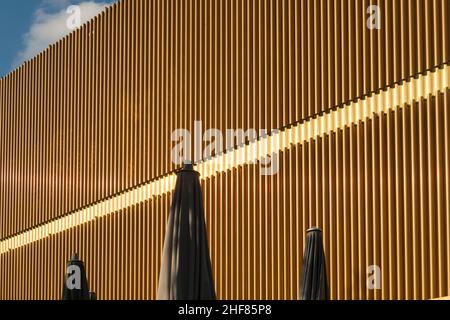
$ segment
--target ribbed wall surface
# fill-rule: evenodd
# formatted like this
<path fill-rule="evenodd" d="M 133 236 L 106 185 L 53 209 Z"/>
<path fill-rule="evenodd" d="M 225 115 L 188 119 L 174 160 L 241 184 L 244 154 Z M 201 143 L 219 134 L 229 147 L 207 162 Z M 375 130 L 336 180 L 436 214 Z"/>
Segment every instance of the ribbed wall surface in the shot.
<path fill-rule="evenodd" d="M 279 128 L 450 60 L 450 1 L 377 1 L 382 9 L 382 30 L 370 32 L 366 27 L 366 7 L 376 1 L 162 1 L 126 0 L 118 3 L 83 27 L 0 81 L 0 240 L 151 179 L 172 171 L 170 135 L 175 128 L 192 128 L 194 120 L 202 120 L 204 128 Z M 448 105 L 449 91 L 431 98 L 296 147 L 282 154 L 280 173 L 272 177 L 261 177 L 257 166 L 241 167 L 203 183 L 214 275 L 219 298 L 296 298 L 305 229 L 316 224 L 324 229 L 332 298 L 427 298 L 448 295 L 450 284 L 449 149 Z M 87 263 L 89 279 L 99 298 L 154 298 L 166 219 L 170 204 L 170 194 L 135 208 L 131 208 L 0 256 L 0 298 L 59 298 L 64 264 L 72 251 L 78 251 Z M 382 290 L 366 290 L 366 268 L 373 264 L 381 265 L 383 277 Z"/>
<path fill-rule="evenodd" d="M 297 299 L 305 229 L 313 225 L 323 227 L 332 298 L 344 299 L 410 299 L 440 297 L 450 294 L 450 237 L 449 192 L 450 167 L 449 144 L 450 139 L 449 114 L 450 90 L 437 96 L 377 117 L 304 144 L 295 146 L 280 155 L 280 172 L 277 176 L 261 178 L 258 165 L 247 165 L 213 177 L 203 182 L 211 255 L 219 298 L 282 299 Z M 61 275 L 64 271 L 63 259 L 76 249 L 84 254 L 92 287 L 98 292 L 100 299 L 147 299 L 155 297 L 165 226 L 170 204 L 170 194 L 120 212 L 1 256 L 2 270 L 2 298 L 59 298 L 61 289 Z M 380 265 L 382 272 L 382 290 L 368 290 L 366 286 L 366 270 L 369 265 Z"/>

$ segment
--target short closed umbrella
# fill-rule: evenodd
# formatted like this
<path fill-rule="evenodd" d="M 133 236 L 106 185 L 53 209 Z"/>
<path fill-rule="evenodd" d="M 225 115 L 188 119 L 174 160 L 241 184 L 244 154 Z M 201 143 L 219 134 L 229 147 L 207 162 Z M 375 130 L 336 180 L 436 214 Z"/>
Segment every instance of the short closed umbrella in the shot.
<path fill-rule="evenodd" d="M 85 267 L 83 262 L 78 258 L 78 254 L 75 253 L 67 264 L 64 280 L 63 293 L 62 300 L 90 300 L 90 295 L 86 273 Z"/>
<path fill-rule="evenodd" d="M 167 225 L 157 295 L 158 300 L 212 300 L 216 298 L 209 253 L 207 235 L 204 214 L 203 199 L 199 179 L 199 173 L 193 170 L 193 166 L 188 163 L 177 174 L 176 186 L 173 194 L 172 203 Z"/>
<path fill-rule="evenodd" d="M 300 300 L 329 300 L 329 294 L 326 270 L 326 261 L 323 246 L 322 233 L 321 229 L 315 227 L 307 230 L 306 244 L 303 261 L 300 290 Z"/>
<path fill-rule="evenodd" d="M 97 296 L 95 292 L 89 292 L 89 300 L 94 301 L 98 300 L 97 299 Z"/>

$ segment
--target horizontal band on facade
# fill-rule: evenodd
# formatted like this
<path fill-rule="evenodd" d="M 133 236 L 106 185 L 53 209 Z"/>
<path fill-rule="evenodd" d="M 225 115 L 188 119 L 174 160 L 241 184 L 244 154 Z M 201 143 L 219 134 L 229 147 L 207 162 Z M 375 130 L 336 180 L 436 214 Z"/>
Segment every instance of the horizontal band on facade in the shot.
<path fill-rule="evenodd" d="M 449 88 L 450 68 L 447 64 L 442 68 L 422 74 L 417 77 L 388 88 L 378 93 L 353 102 L 338 109 L 333 110 L 316 117 L 272 133 L 272 134 L 200 163 L 195 166 L 202 179 L 207 179 L 221 173 L 243 165 L 257 162 L 273 154 L 288 150 L 291 146 L 301 144 L 360 122 L 370 119 L 377 114 L 383 114 L 395 109 L 435 95 Z M 165 176 L 85 208 L 81 209 L 42 225 L 15 235 L 0 242 L 0 255 L 8 252 L 65 231 L 75 227 L 133 206 L 171 192 L 175 186 L 176 174 L 171 173 Z"/>

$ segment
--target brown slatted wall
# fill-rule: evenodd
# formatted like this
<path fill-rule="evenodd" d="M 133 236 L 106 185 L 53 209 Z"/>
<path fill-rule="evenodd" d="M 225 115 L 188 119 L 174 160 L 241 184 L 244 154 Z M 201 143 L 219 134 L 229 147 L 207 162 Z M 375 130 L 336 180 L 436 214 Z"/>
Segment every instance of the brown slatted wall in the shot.
<path fill-rule="evenodd" d="M 32 177 L 36 179 L 35 197 L 32 201 L 22 189 L 26 184 L 10 180 L 10 187 L 4 189 L 9 196 L 5 201 L 1 231 L 2 238 L 173 170 L 174 166 L 170 160 L 170 134 L 177 127 L 192 129 L 194 120 L 202 120 L 204 128 L 278 128 L 449 60 L 448 22 L 449 1 L 381 1 L 383 30 L 370 32 L 365 26 L 368 1 L 282 1 L 214 2 L 204 1 L 156 3 L 147 4 L 137 0 L 129 0 L 117 4 L 4 79 L 5 98 L 14 110 L 5 109 L 5 117 L 18 122 L 7 133 L 11 135 L 10 145 L 4 163 L 11 163 L 12 173 L 21 178 Z M 22 153 L 37 145 L 34 168 Z M 28 122 L 35 114 L 38 127 L 33 129 L 36 135 L 17 129 L 31 126 Z M 116 129 L 106 135 L 111 126 Z M 100 173 L 109 168 L 109 174 Z"/>
<path fill-rule="evenodd" d="M 294 0 L 166 1 L 122 0 L 0 81 L 0 162 L 1 174 L 0 205 L 0 240 L 171 171 L 175 166 L 170 162 L 172 130 L 182 127 L 193 131 L 194 120 L 203 120 L 203 128 L 279 128 L 450 60 L 448 0 L 356 1 L 306 1 Z M 305 229 L 314 224 L 324 228 L 332 298 L 356 299 L 428 298 L 446 295 L 450 282 L 449 223 L 448 92 L 362 124 L 291 149 L 281 156 L 282 172 L 273 178 L 260 178 L 257 167 L 251 166 L 216 176 L 204 183 L 210 244 L 218 293 L 220 298 L 297 298 L 298 275 Z M 142 205 L 0 256 L 2 272 L 0 298 L 59 298 L 63 261 L 76 249 L 87 260 L 91 283 L 101 298 L 154 298 L 166 217 L 170 204 L 169 195 Z M 372 291 L 365 289 L 365 267 L 377 263 L 383 269 L 383 290 Z M 365 28 L 367 5 L 376 3 L 382 8 L 382 30 L 373 32 Z M 13 270 L 26 270 L 13 276 Z"/>
<path fill-rule="evenodd" d="M 325 136 L 294 147 L 280 155 L 280 172 L 277 176 L 261 178 L 257 165 L 247 165 L 216 176 L 203 182 L 211 254 L 218 297 L 226 299 L 297 299 L 305 230 L 313 224 L 323 228 L 330 280 L 331 296 L 335 299 L 423 299 L 449 295 L 449 216 L 446 210 L 450 161 L 447 148 L 450 135 L 448 124 L 448 105 L 450 90 L 439 95 Z M 151 299 L 155 296 L 165 225 L 170 204 L 170 195 L 165 195 L 47 239 L 1 256 L 3 274 L 1 298 L 59 298 L 64 264 L 61 259 L 78 249 L 86 260 L 91 285 L 102 299 Z M 366 268 L 373 264 L 382 266 L 383 288 L 375 292 L 366 288 Z M 314 189 L 303 183 L 307 177 L 321 176 L 322 180 Z M 431 152 L 415 150 L 428 147 L 429 136 L 436 138 L 435 150 Z M 410 190 L 415 188 L 422 190 L 422 197 Z M 16 273 L 11 271 L 29 268 L 30 272 Z M 306 206 L 298 194 L 310 200 Z M 423 184 L 403 183 L 422 180 Z M 395 149 L 397 156 L 387 157 Z M 320 215 L 314 203 L 319 203 Z M 304 163 L 304 170 L 297 164 Z"/>

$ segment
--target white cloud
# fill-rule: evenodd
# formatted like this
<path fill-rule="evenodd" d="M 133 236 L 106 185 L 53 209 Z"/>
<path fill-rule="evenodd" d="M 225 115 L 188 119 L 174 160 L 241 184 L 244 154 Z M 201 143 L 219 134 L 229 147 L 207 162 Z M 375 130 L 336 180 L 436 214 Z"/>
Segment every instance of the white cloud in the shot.
<path fill-rule="evenodd" d="M 56 42 L 71 32 L 73 32 L 67 26 L 67 21 L 71 15 L 66 12 L 68 0 L 45 0 L 43 4 L 60 7 L 56 13 L 49 13 L 46 9 L 42 7 L 35 12 L 34 20 L 29 30 L 24 36 L 24 42 L 23 49 L 18 53 L 14 62 L 14 67 L 17 67 L 25 61 L 31 59 L 50 45 Z M 81 14 L 81 24 L 91 19 L 104 9 L 109 4 L 103 3 L 97 3 L 93 1 L 86 1 L 79 4 Z"/>

